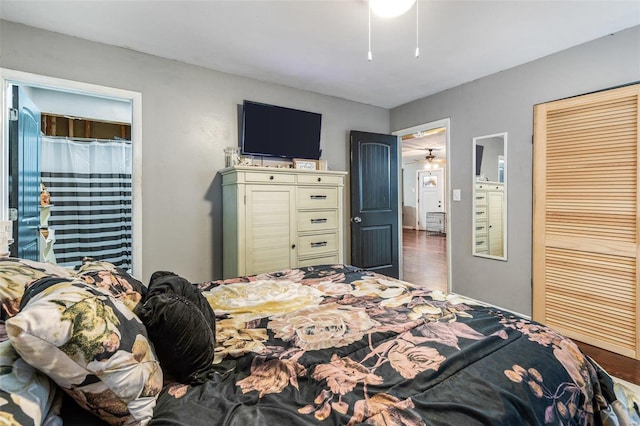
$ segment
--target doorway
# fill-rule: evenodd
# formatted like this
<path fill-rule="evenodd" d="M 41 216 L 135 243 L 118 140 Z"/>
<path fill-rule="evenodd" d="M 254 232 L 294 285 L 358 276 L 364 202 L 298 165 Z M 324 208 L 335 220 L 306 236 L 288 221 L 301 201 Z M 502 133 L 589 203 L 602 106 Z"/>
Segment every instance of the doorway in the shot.
<path fill-rule="evenodd" d="M 141 93 L 77 82 L 4 69 L 0 69 L 0 75 L 2 82 L 2 99 L 4 115 L 2 122 L 2 134 L 0 172 L 2 183 L 0 187 L 0 219 L 9 219 L 9 136 L 8 128 L 10 109 L 8 92 L 15 86 L 21 87 L 31 91 L 57 95 L 61 97 L 76 98 L 82 97 L 97 102 L 125 103 L 129 105 L 128 120 L 131 124 L 130 131 L 126 136 L 130 141 L 132 183 L 130 193 L 130 216 L 131 225 L 130 234 L 131 254 L 128 268 L 137 276 L 142 276 L 142 265 L 141 258 L 142 250 L 141 209 L 142 205 L 141 194 L 141 161 L 142 157 L 141 114 Z M 70 123 L 70 116 L 77 116 L 77 113 L 65 113 L 64 109 L 78 106 L 77 102 L 71 101 L 66 106 L 60 105 L 58 111 L 65 121 Z M 87 123 L 81 124 L 86 127 Z"/>
<path fill-rule="evenodd" d="M 402 179 L 400 193 L 402 195 L 401 206 L 402 245 L 403 249 L 402 276 L 404 280 L 436 290 L 447 292 L 451 291 L 450 276 L 450 261 L 449 214 L 450 200 L 448 194 L 450 175 L 448 162 L 450 119 L 443 119 L 394 132 L 401 144 Z"/>

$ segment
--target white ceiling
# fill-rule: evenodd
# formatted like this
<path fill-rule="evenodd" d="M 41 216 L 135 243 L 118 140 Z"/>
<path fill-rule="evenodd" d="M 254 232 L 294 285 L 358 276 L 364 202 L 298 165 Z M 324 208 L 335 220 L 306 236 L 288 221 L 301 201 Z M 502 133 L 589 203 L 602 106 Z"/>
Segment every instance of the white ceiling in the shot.
<path fill-rule="evenodd" d="M 420 58 L 414 58 L 416 43 L 416 6 L 405 15 L 391 19 L 372 17 L 372 41 L 373 61 L 367 61 L 367 0 L 316 0 L 260 1 L 238 0 L 229 1 L 201 0 L 174 1 L 120 0 L 65 1 L 59 0 L 0 0 L 0 18 L 7 20 L 235 74 L 386 108 L 391 108 L 603 36 L 640 24 L 640 1 L 599 0 L 501 1 L 420 0 Z"/>

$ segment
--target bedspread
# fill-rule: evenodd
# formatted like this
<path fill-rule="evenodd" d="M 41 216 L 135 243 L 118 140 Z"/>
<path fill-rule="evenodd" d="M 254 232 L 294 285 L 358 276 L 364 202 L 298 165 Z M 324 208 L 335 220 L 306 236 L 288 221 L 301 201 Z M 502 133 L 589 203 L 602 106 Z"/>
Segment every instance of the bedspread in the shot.
<path fill-rule="evenodd" d="M 326 265 L 199 284 L 217 316 L 217 342 L 215 367 L 204 384 L 195 386 L 169 384 L 159 397 L 151 424 L 200 425 L 353 425 L 362 423 L 380 425 L 475 425 L 600 424 L 599 410 L 607 406 L 597 377 L 599 370 L 571 341 L 547 327 L 499 309 L 353 267 L 341 265 Z"/>

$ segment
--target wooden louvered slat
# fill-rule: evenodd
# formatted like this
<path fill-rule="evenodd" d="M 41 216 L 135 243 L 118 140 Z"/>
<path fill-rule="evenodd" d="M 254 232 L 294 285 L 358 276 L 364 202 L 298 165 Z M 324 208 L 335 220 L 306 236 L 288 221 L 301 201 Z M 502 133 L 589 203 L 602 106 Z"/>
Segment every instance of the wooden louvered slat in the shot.
<path fill-rule="evenodd" d="M 591 140 L 585 138 L 589 136 L 582 136 L 581 141 L 576 141 L 576 137 L 571 137 L 571 143 L 553 142 L 559 144 L 552 150 L 550 150 L 548 155 L 551 157 L 558 155 L 567 154 L 568 151 L 576 155 L 584 155 L 601 154 L 601 159 L 606 159 L 607 154 L 613 151 L 624 150 L 629 150 L 634 158 L 637 154 L 631 148 L 629 144 L 633 142 L 633 135 L 624 135 L 624 137 L 612 135 L 605 137 L 595 138 Z M 615 137 L 614 142 L 609 138 Z"/>
<path fill-rule="evenodd" d="M 608 118 L 607 122 L 596 120 L 590 120 L 578 121 L 567 123 L 557 127 L 553 125 L 549 126 L 549 134 L 553 137 L 554 131 L 558 134 L 565 136 L 572 133 L 581 134 L 586 131 L 592 131 L 599 128 L 634 125 L 636 121 L 634 115 L 627 115 L 625 116 L 617 116 L 614 118 Z"/>
<path fill-rule="evenodd" d="M 635 103 L 633 95 L 618 99 L 616 102 L 597 103 L 585 108 L 576 108 L 570 111 L 565 114 L 551 113 L 549 115 L 550 120 L 548 125 L 548 129 L 558 128 L 562 130 L 569 124 L 577 122 L 603 122 L 607 123 L 619 117 L 624 117 L 635 114 Z"/>
<path fill-rule="evenodd" d="M 563 297 L 568 300 L 573 300 L 575 303 L 570 303 L 565 306 L 566 310 L 577 309 L 579 305 L 574 301 L 580 301 L 581 308 L 578 310 L 582 311 L 584 302 L 588 302 L 589 298 L 593 298 L 593 294 L 598 294 L 597 287 L 595 287 L 595 293 L 590 293 L 581 297 L 576 291 L 577 286 L 566 285 L 566 277 L 558 276 L 562 282 L 549 279 L 549 289 L 554 292 L 553 297 Z M 613 315 L 612 322 L 620 318 L 628 318 L 624 320 L 628 326 L 629 320 L 633 320 L 632 303 L 619 305 L 605 304 L 599 304 L 589 312 L 596 313 L 600 311 L 609 315 Z M 633 295 L 626 294 L 622 292 L 613 296 L 626 297 L 632 297 Z M 578 287 L 581 289 L 587 289 L 594 290 L 592 287 Z M 572 290 L 566 293 L 563 291 L 567 287 Z"/>
<path fill-rule="evenodd" d="M 550 303 L 554 306 L 553 312 L 556 318 L 560 319 L 564 319 L 574 328 L 583 326 L 583 323 L 591 322 L 590 327 L 604 329 L 608 335 L 618 334 L 620 336 L 625 336 L 628 341 L 633 336 L 635 327 L 633 325 L 634 319 L 634 315 L 628 314 L 629 310 L 626 313 L 619 310 L 598 309 L 602 306 L 598 304 L 589 304 L 589 301 L 585 299 L 580 300 L 583 309 L 578 309 L 576 303 L 572 303 L 572 298 L 568 296 L 564 297 L 555 295 L 549 298 Z M 585 306 L 589 305 L 589 311 L 585 313 Z M 580 322 L 576 321 L 576 318 L 580 318 Z"/>
<path fill-rule="evenodd" d="M 629 97 L 625 101 L 593 108 L 587 111 L 575 111 L 572 115 L 559 116 L 550 114 L 547 128 L 551 134 L 556 130 L 559 132 L 566 132 L 566 130 L 575 128 L 582 130 L 586 127 L 573 127 L 577 124 L 587 123 L 594 126 L 599 125 L 609 127 L 617 121 L 624 120 L 634 116 L 636 112 L 633 98 Z"/>
<path fill-rule="evenodd" d="M 620 128 L 609 126 L 605 126 L 597 129 L 591 129 L 587 132 L 579 132 L 581 139 L 579 142 L 575 140 L 576 133 L 568 133 L 549 136 L 548 140 L 558 146 L 548 147 L 552 151 L 566 146 L 577 145 L 576 148 L 593 145 L 603 141 L 610 143 L 615 143 L 619 139 L 623 139 L 634 136 L 635 132 L 627 128 Z"/>
<path fill-rule="evenodd" d="M 557 235 L 568 235 L 592 236 L 596 237 L 605 236 L 618 240 L 632 240 L 635 238 L 635 234 L 627 230 L 617 230 L 613 228 L 605 228 L 604 226 L 600 232 L 592 231 L 589 230 L 586 225 L 563 226 L 559 225 L 547 225 L 547 232 Z"/>
<path fill-rule="evenodd" d="M 624 216 L 620 215 L 608 215 L 602 214 L 594 215 L 590 214 L 586 215 L 576 213 L 548 212 L 546 216 L 547 220 L 547 227 L 551 224 L 564 224 L 569 225 L 576 222 L 587 224 L 592 224 L 611 225 L 616 227 L 629 226 L 634 226 L 636 222 L 635 215 L 628 215 Z"/>
<path fill-rule="evenodd" d="M 533 244 L 534 318 L 551 326 L 572 338 L 635 358 L 640 360 L 640 299 L 638 261 L 640 254 L 638 149 L 640 145 L 639 122 L 640 84 L 543 104 L 535 106 L 534 165 L 534 225 Z"/>
<path fill-rule="evenodd" d="M 596 170 L 592 169 L 586 170 L 582 170 L 581 173 L 586 176 L 592 175 L 598 173 L 598 175 L 601 171 L 608 171 L 620 173 L 623 173 L 623 177 L 624 176 L 630 175 L 629 171 L 635 170 L 635 165 L 626 166 L 622 168 L 615 167 L 615 168 L 610 165 L 605 165 Z M 553 170 L 553 175 L 558 176 L 568 175 L 572 175 L 572 169 L 568 168 L 558 168 L 557 170 Z M 615 179 L 619 178 L 619 174 L 610 173 L 608 179 Z M 602 177 L 600 174 L 600 180 Z"/>

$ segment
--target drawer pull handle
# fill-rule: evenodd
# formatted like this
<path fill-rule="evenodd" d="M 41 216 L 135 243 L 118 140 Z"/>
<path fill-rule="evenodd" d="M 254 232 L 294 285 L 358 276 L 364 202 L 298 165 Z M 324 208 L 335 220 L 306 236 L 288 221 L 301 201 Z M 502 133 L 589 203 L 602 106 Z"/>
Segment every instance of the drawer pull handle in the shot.
<path fill-rule="evenodd" d="M 323 242 L 315 242 L 311 243 L 311 247 L 315 248 L 318 247 L 323 247 L 327 245 L 327 242 L 325 241 Z"/>
<path fill-rule="evenodd" d="M 476 214 L 477 215 L 482 215 L 485 213 L 481 211 L 477 211 Z"/>
<path fill-rule="evenodd" d="M 477 241 L 476 244 L 476 246 L 483 245 L 484 243 L 484 241 Z"/>
<path fill-rule="evenodd" d="M 321 182 L 322 178 L 320 177 L 318 177 L 317 180 L 319 182 Z"/>
<path fill-rule="evenodd" d="M 274 176 L 272 174 L 269 178 L 270 180 L 274 180 Z"/>
<path fill-rule="evenodd" d="M 320 199 L 327 199 L 327 195 L 311 195 L 310 198 L 315 200 L 315 199 L 319 200 Z"/>
<path fill-rule="evenodd" d="M 482 230 L 485 228 L 482 226 L 478 226 L 477 225 L 476 230 Z"/>
<path fill-rule="evenodd" d="M 326 223 L 327 221 L 327 219 L 325 218 L 320 218 L 318 219 L 311 219 L 311 223 L 313 224 L 322 223 Z"/>

